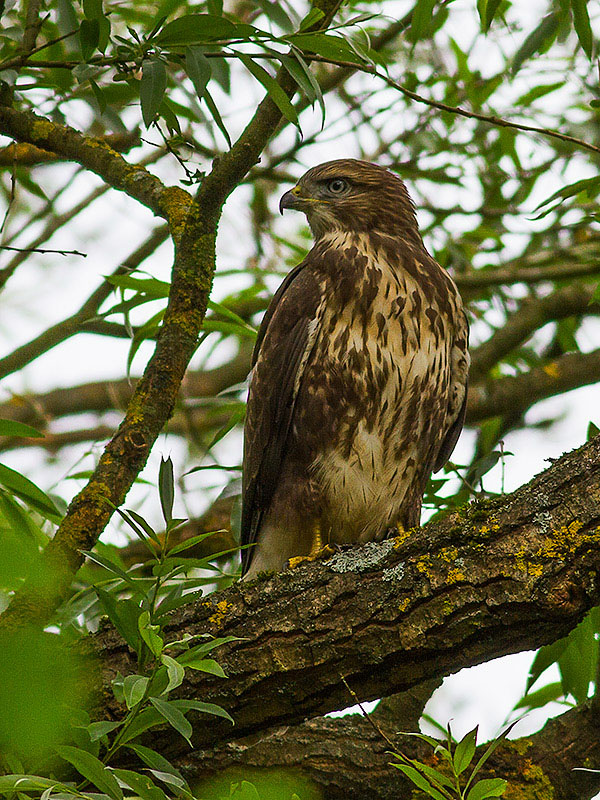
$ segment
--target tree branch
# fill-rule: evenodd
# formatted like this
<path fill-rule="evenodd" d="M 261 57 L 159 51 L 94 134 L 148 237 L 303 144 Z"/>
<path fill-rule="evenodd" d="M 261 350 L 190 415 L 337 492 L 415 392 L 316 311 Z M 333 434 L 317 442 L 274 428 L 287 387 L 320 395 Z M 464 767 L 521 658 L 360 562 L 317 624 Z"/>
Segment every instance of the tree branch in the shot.
<path fill-rule="evenodd" d="M 590 305 L 596 287 L 574 284 L 560 289 L 553 293 L 544 297 L 527 297 L 520 305 L 517 311 L 509 317 L 503 325 L 497 329 L 491 337 L 471 352 L 470 380 L 473 384 L 479 382 L 495 364 L 528 339 L 547 322 L 563 319 L 575 315 L 598 313 L 600 309 L 598 303 Z"/>
<path fill-rule="evenodd" d="M 404 691 L 420 683 L 502 655 L 535 648 L 564 636 L 600 598 L 600 441 L 600 437 L 556 461 L 551 468 L 511 495 L 468 506 L 442 520 L 410 531 L 393 540 L 351 548 L 325 562 L 307 564 L 284 573 L 233 586 L 175 614 L 166 634 L 175 640 L 184 631 L 244 637 L 221 648 L 218 657 L 229 677 L 226 681 L 199 674 L 191 675 L 181 692 L 223 705 L 236 721 L 235 728 L 218 720 L 195 728 L 195 746 L 202 748 L 343 708 L 348 702 L 344 678 L 363 701 Z M 134 658 L 115 631 L 108 629 L 92 639 L 103 664 L 105 684 L 117 673 L 135 672 Z M 154 747 L 175 754 L 185 745 L 153 735 Z M 112 699 L 102 712 L 119 713 Z"/>
<path fill-rule="evenodd" d="M 324 800 L 393 800 L 411 796 L 411 787 L 390 764 L 389 745 L 361 714 L 354 714 L 339 718 L 319 717 L 292 727 L 272 729 L 262 736 L 252 736 L 184 754 L 177 759 L 177 766 L 184 771 L 189 781 L 196 784 L 227 771 L 226 776 L 234 781 L 279 768 L 298 771 L 317 785 L 324 792 Z M 511 799 L 520 800 L 552 796 L 567 800 L 588 800 L 600 789 L 600 777 L 572 771 L 586 764 L 596 766 L 600 765 L 600 741 L 598 721 L 589 704 L 569 711 L 551 720 L 535 734 L 502 744 L 488 761 L 481 777 L 501 777 L 509 781 Z M 382 701 L 371 714 L 377 725 L 408 756 L 442 769 L 441 759 L 433 756 L 431 748 L 411 737 L 398 736 L 398 731 L 419 731 L 406 693 Z M 476 763 L 487 747 L 483 744 L 477 750 L 472 763 Z M 553 795 L 548 794 L 550 787 L 554 787 Z"/>
<path fill-rule="evenodd" d="M 515 376 L 508 376 L 480 383 L 470 388 L 467 406 L 467 418 L 469 425 L 487 418 L 509 413 L 513 415 L 519 411 L 523 412 L 540 400 L 563 393 L 582 386 L 593 384 L 600 381 L 600 348 L 589 353 L 568 353 L 557 359 Z"/>
<path fill-rule="evenodd" d="M 173 231 L 182 226 L 191 201 L 190 194 L 178 187 L 165 187 L 161 181 L 141 166 L 130 164 L 104 140 L 85 136 L 69 126 L 52 122 L 29 111 L 24 112 L 5 106 L 0 106 L 0 133 L 21 142 L 25 142 L 78 163 L 98 175 L 113 188 L 123 191 L 168 221 Z"/>

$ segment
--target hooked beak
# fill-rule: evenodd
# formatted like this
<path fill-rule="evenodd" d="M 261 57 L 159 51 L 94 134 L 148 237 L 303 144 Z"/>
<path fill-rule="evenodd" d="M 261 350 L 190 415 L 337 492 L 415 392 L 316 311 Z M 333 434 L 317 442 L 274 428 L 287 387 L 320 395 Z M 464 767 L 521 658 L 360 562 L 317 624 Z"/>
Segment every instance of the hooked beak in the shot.
<path fill-rule="evenodd" d="M 291 190 L 287 191 L 280 199 L 279 208 L 281 214 L 283 214 L 284 209 L 298 209 L 303 199 L 299 197 L 300 191 L 298 185 Z"/>

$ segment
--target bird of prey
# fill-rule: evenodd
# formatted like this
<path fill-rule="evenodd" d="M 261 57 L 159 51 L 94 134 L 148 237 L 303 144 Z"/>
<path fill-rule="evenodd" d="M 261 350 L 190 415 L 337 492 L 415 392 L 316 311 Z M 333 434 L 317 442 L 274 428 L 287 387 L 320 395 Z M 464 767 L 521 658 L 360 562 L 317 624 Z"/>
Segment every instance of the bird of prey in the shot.
<path fill-rule="evenodd" d="M 304 260 L 287 275 L 264 315 L 255 345 L 245 428 L 241 538 L 242 545 L 254 545 L 242 551 L 242 573 L 248 580 L 265 570 L 281 570 L 292 557 L 313 557 L 326 545 L 341 545 L 382 539 L 392 531 L 418 526 L 423 494 L 430 474 L 444 466 L 455 445 L 464 422 L 468 366 L 468 325 L 456 284 L 426 251 L 417 226 L 414 207 L 402 179 L 382 166 L 354 159 L 340 159 L 313 167 L 281 199 L 280 208 L 304 211 L 316 242 Z"/>

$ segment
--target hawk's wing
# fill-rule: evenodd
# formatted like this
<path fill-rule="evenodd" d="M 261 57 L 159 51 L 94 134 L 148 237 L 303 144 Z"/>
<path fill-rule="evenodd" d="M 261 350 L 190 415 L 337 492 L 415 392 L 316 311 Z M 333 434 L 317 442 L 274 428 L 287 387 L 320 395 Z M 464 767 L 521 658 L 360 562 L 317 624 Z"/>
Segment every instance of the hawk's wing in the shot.
<path fill-rule="evenodd" d="M 293 417 L 295 403 L 306 362 L 316 339 L 321 292 L 317 281 L 309 267 L 310 254 L 307 259 L 291 271 L 277 291 L 263 319 L 255 345 L 245 426 L 242 501 L 241 546 L 256 542 L 262 518 L 268 508 L 277 484 Z M 242 574 L 246 573 L 252 560 L 254 547 L 242 550 Z"/>
<path fill-rule="evenodd" d="M 453 451 L 462 430 L 466 413 L 468 378 L 470 359 L 468 352 L 468 323 L 463 310 L 459 309 L 456 316 L 457 327 L 450 358 L 450 392 L 448 414 L 449 427 L 442 441 L 434 463 L 433 472 L 440 470 L 448 460 Z"/>

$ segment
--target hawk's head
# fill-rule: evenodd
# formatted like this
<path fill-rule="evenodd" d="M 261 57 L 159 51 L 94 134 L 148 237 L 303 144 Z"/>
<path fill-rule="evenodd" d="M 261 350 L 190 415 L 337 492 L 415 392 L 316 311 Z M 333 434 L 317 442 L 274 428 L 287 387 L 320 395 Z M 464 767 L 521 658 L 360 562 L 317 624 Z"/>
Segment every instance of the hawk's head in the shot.
<path fill-rule="evenodd" d="M 340 159 L 319 165 L 311 169 L 300 179 L 295 187 L 283 195 L 280 202 L 280 212 L 287 208 L 299 210 L 305 213 L 312 231 L 317 239 L 329 231 L 346 230 L 357 232 L 375 231 L 395 235 L 405 232 L 419 236 L 414 209 L 404 184 L 398 176 L 383 167 L 364 161 L 352 159 Z"/>

